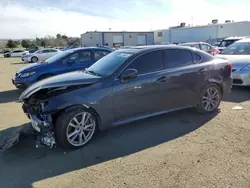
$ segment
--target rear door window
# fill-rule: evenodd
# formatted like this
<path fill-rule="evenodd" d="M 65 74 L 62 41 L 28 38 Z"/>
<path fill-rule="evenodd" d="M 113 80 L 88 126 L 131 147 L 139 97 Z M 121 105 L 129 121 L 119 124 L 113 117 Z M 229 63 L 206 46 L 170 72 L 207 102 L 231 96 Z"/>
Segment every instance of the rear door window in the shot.
<path fill-rule="evenodd" d="M 79 51 L 81 52 L 77 52 L 73 54 L 69 57 L 69 60 L 74 61 L 76 63 L 81 63 L 88 62 L 92 60 L 91 56 L 91 52 L 89 51 Z"/>
<path fill-rule="evenodd" d="M 166 63 L 168 68 L 174 68 L 181 67 L 193 64 L 193 57 L 191 52 L 187 50 L 176 49 L 170 50 L 165 50 L 165 63 Z"/>
<path fill-rule="evenodd" d="M 110 51 L 99 50 L 95 50 L 94 53 L 94 60 L 96 61 L 100 59 L 110 53 Z"/>
<path fill-rule="evenodd" d="M 51 51 L 49 50 L 42 50 L 42 53 L 49 53 Z"/>
<path fill-rule="evenodd" d="M 142 55 L 135 59 L 127 68 L 127 69 L 130 68 L 136 69 L 138 71 L 138 75 L 143 74 L 149 73 L 162 70 L 164 69 L 163 56 L 163 51 L 153 51 L 155 52 L 150 52 Z"/>

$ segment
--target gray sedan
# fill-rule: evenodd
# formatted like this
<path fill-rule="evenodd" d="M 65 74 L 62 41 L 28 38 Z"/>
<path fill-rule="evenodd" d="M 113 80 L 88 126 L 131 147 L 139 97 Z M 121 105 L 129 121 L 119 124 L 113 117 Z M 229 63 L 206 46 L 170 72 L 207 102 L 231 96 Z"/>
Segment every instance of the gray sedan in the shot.
<path fill-rule="evenodd" d="M 233 85 L 238 86 L 250 86 L 250 39 L 243 39 L 234 43 L 228 47 L 218 55 L 215 57 L 217 57 L 229 60 L 232 64 L 232 69 Z"/>
<path fill-rule="evenodd" d="M 231 65 L 227 60 L 215 58 L 209 54 L 193 48 L 177 46 L 166 45 L 155 46 L 137 47 L 119 50 L 113 52 L 97 61 L 97 62 L 84 71 L 73 72 L 56 76 L 43 80 L 32 85 L 24 91 L 20 98 L 23 103 L 23 111 L 30 117 L 33 127 L 38 133 L 40 143 L 52 147 L 57 143 L 64 148 L 75 148 L 82 147 L 91 140 L 96 130 L 102 130 L 134 121 L 157 115 L 195 106 L 201 113 L 209 113 L 215 111 L 218 107 L 223 96 L 229 92 L 231 88 Z"/>

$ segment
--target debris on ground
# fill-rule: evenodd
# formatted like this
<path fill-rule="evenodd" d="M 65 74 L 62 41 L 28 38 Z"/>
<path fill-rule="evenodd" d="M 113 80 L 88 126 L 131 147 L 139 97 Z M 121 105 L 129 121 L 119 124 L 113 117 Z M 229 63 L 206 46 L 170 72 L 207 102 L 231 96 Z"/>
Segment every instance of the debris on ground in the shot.
<path fill-rule="evenodd" d="M 240 106 L 235 106 L 231 109 L 236 110 L 242 110 L 244 108 Z"/>

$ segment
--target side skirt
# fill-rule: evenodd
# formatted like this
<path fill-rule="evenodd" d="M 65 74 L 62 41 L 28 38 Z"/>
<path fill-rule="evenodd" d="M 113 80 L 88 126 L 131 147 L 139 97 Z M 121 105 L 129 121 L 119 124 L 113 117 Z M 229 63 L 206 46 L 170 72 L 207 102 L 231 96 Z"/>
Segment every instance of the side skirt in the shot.
<path fill-rule="evenodd" d="M 193 106 L 191 105 L 189 106 L 188 106 L 177 108 L 172 109 L 158 112 L 153 113 L 144 115 L 131 118 L 123 120 L 118 121 L 113 123 L 112 125 L 115 126 L 117 126 L 125 124 L 136 121 L 147 118 L 155 116 L 164 114 L 180 110 L 188 108 L 192 108 Z"/>

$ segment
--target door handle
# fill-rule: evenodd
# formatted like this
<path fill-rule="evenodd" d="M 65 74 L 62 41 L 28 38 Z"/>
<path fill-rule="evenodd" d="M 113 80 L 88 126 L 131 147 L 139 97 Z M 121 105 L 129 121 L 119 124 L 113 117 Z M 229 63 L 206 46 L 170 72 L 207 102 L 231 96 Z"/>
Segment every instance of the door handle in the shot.
<path fill-rule="evenodd" d="M 165 82 L 169 79 L 165 76 L 161 76 L 163 77 L 158 78 L 156 82 L 159 83 Z"/>

